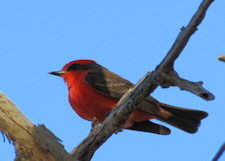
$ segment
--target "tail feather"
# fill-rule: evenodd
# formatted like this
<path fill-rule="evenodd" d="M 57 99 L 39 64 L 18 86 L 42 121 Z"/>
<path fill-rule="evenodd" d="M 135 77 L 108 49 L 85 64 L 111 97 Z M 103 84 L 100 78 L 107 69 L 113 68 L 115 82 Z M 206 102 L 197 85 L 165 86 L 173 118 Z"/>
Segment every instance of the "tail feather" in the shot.
<path fill-rule="evenodd" d="M 169 129 L 166 127 L 162 125 L 159 125 L 150 121 L 143 121 L 141 122 L 134 122 L 134 124 L 130 127 L 127 129 L 133 130 L 147 132 L 148 132 L 164 135 L 169 135 L 170 133 L 170 129 Z"/>
<path fill-rule="evenodd" d="M 204 112 L 204 111 L 188 109 L 177 107 L 176 107 L 161 103 L 159 103 L 159 106 L 165 110 L 171 113 L 173 115 L 167 118 L 162 120 L 163 121 L 169 123 L 169 124 L 174 126 L 185 131 L 190 133 L 194 133 L 197 131 L 200 124 L 201 119 L 203 119 L 208 116 L 208 113 Z"/>

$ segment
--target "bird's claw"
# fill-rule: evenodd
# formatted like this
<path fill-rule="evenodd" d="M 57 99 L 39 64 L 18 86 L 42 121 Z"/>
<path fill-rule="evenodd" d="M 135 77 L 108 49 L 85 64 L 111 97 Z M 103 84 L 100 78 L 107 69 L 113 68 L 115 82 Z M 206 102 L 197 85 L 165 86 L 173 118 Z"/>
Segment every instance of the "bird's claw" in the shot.
<path fill-rule="evenodd" d="M 116 129 L 114 133 L 117 134 L 118 132 L 122 132 L 123 130 L 123 128 L 118 128 L 120 129 Z"/>
<path fill-rule="evenodd" d="M 91 132 L 99 127 L 99 123 L 96 117 L 94 117 L 92 121 L 92 125 L 91 123 L 92 128 Z"/>
<path fill-rule="evenodd" d="M 108 113 L 107 111 L 104 115 L 105 118 L 109 116 L 111 112 L 110 110 Z"/>

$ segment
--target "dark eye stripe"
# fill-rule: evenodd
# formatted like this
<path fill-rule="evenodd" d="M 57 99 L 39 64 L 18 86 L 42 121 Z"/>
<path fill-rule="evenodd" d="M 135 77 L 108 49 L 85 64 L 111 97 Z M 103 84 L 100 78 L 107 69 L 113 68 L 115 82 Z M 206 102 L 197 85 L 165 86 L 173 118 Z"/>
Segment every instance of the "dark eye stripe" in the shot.
<path fill-rule="evenodd" d="M 93 67 L 97 65 L 97 64 L 93 62 L 89 64 L 83 64 L 85 65 L 78 64 L 76 63 L 72 64 L 69 66 L 68 67 L 66 71 L 73 71 L 71 70 L 78 71 L 82 71 L 91 69 L 95 69 Z"/>

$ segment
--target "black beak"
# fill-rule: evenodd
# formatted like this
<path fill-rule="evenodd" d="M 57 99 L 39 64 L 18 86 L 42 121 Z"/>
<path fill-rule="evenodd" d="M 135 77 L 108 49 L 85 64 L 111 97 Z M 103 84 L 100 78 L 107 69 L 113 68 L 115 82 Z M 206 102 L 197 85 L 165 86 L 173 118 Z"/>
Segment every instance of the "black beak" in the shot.
<path fill-rule="evenodd" d="M 66 71 L 56 71 L 52 72 L 47 73 L 49 74 L 56 75 L 56 76 L 60 76 L 66 73 Z"/>

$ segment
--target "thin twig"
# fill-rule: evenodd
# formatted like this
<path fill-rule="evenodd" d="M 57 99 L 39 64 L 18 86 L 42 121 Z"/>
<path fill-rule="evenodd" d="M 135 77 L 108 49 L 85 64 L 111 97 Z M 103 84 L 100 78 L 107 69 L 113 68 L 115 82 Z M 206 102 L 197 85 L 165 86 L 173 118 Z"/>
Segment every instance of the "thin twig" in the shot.
<path fill-rule="evenodd" d="M 225 62 L 225 55 L 220 55 L 218 58 L 219 60 Z"/>
<path fill-rule="evenodd" d="M 216 155 L 213 159 L 213 161 L 218 161 L 218 160 L 222 154 L 225 150 L 225 142 L 221 147 Z"/>

